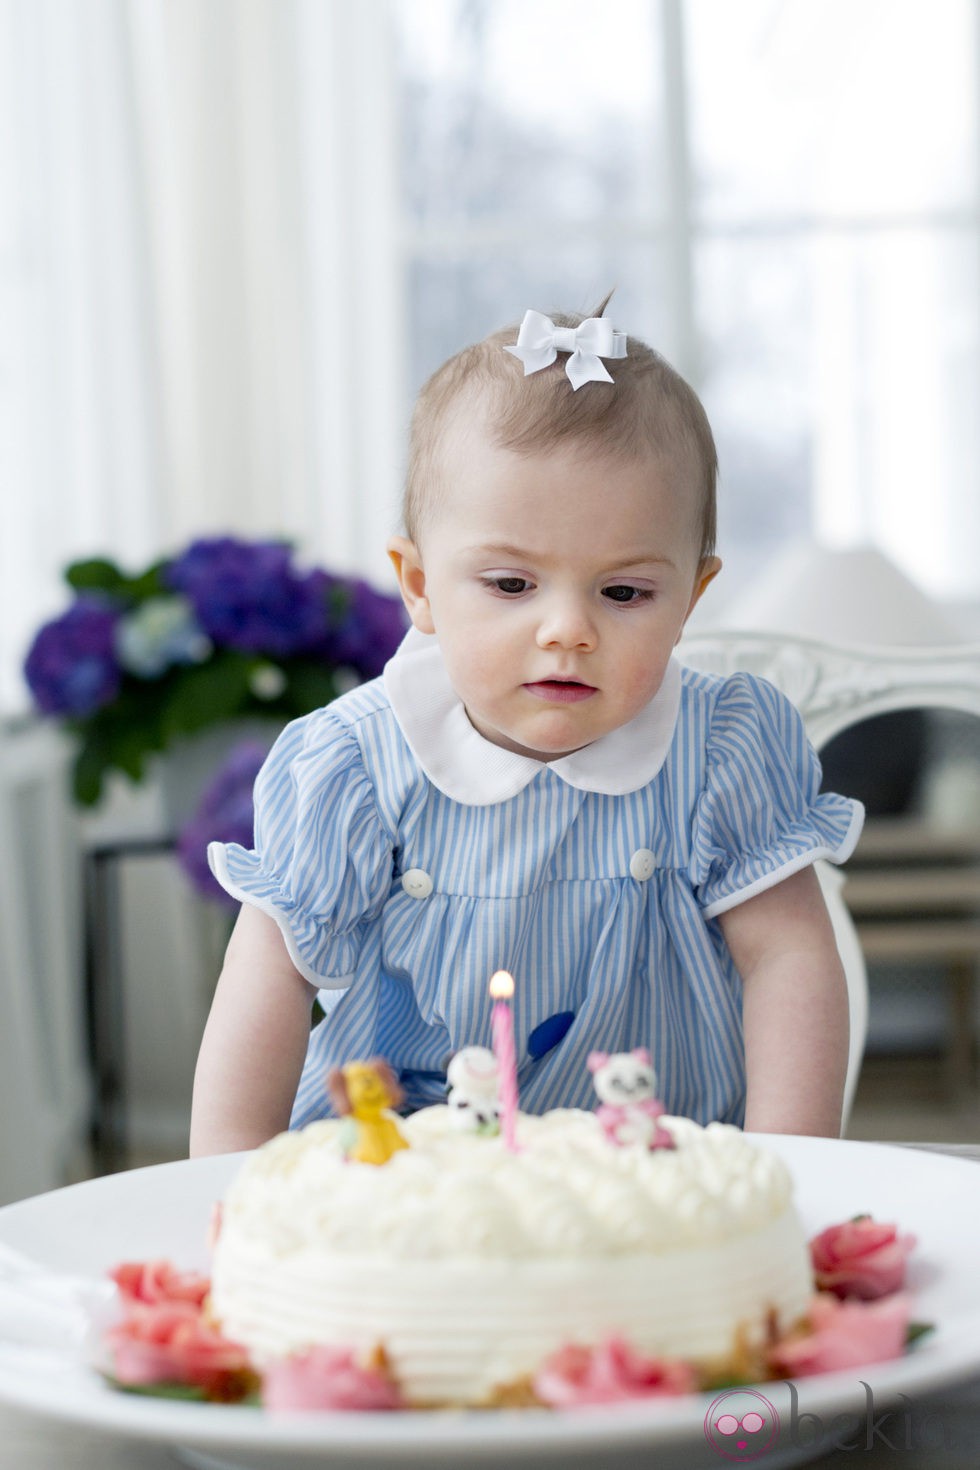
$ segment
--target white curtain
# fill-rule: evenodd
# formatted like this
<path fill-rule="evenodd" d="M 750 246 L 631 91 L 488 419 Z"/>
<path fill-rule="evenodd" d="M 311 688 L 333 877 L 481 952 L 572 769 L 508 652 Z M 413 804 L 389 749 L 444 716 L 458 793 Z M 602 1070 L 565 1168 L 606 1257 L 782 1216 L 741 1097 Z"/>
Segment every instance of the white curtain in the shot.
<path fill-rule="evenodd" d="M 308 559 L 381 578 L 387 573 L 382 544 L 396 517 L 403 412 L 392 117 L 385 0 L 346 5 L 296 0 L 0 0 L 0 476 L 4 516 L 0 544 L 0 708 L 10 712 L 25 703 L 18 670 L 30 631 L 64 604 L 57 573 L 72 558 L 104 551 L 135 567 L 204 532 L 288 535 Z"/>
<path fill-rule="evenodd" d="M 3 535 L 0 539 L 4 699 L 7 708 L 22 698 L 13 659 L 37 618 L 58 599 L 57 570 L 62 561 L 102 543 L 127 558 L 143 556 L 157 541 L 162 529 L 160 487 L 168 474 L 154 392 L 153 313 L 146 270 L 145 221 L 139 202 L 141 168 L 133 119 L 133 78 L 126 42 L 125 11 L 115 4 L 68 5 L 52 0 L 5 0 L 0 9 L 0 101 L 4 158 L 0 176 L 3 311 L 0 338 L 0 480 L 3 496 Z"/>

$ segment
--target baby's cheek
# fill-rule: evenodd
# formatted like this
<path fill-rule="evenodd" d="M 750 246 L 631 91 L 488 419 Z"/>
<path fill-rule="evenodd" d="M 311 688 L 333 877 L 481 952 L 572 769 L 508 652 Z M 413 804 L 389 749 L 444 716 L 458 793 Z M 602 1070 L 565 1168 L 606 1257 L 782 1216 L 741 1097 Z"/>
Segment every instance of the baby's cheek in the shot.
<path fill-rule="evenodd" d="M 457 667 L 449 672 L 457 692 L 464 688 L 469 698 L 478 703 L 496 690 L 500 683 L 502 674 L 507 665 L 499 646 L 489 645 L 478 639 L 468 639 L 465 656 L 461 661 L 458 657 L 453 661 Z"/>
<path fill-rule="evenodd" d="M 464 643 L 455 647 L 451 659 L 445 660 L 451 685 L 470 714 L 483 709 L 491 698 L 495 684 L 491 663 L 476 644 L 468 645 Z"/>
<path fill-rule="evenodd" d="M 647 648 L 637 652 L 623 670 L 620 688 L 621 696 L 635 714 L 653 699 L 661 687 L 666 669 L 666 660 Z"/>

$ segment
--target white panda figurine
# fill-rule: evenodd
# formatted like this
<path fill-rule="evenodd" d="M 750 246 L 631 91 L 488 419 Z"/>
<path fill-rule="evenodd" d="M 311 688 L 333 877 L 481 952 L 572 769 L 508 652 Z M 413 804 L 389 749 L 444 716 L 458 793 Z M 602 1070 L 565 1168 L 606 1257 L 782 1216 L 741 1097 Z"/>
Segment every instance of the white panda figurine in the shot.
<path fill-rule="evenodd" d="M 450 1089 L 447 1099 L 454 1125 L 461 1130 L 491 1136 L 500 1132 L 499 1069 L 497 1058 L 491 1050 L 477 1046 L 470 1046 L 462 1049 L 451 1058 L 447 1072 L 447 1081 Z"/>

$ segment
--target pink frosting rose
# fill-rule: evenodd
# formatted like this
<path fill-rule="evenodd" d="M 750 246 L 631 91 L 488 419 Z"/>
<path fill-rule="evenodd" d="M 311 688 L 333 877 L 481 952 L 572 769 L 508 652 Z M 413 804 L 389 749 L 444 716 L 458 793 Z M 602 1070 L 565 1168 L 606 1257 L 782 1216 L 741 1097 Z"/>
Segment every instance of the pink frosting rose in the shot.
<path fill-rule="evenodd" d="M 114 1267 L 109 1274 L 118 1287 L 124 1301 L 157 1304 L 167 1302 L 185 1302 L 197 1307 L 202 1306 L 210 1288 L 209 1277 L 196 1272 L 180 1271 L 167 1260 L 160 1259 L 146 1262 L 125 1262 Z"/>
<path fill-rule="evenodd" d="M 697 1376 L 692 1366 L 682 1361 L 644 1356 L 619 1335 L 613 1335 L 593 1347 L 571 1343 L 564 1345 L 542 1363 L 533 1377 L 533 1391 L 542 1402 L 555 1407 L 570 1407 L 605 1404 L 634 1399 L 683 1394 L 696 1391 L 698 1387 Z"/>
<path fill-rule="evenodd" d="M 376 1366 L 359 1362 L 351 1350 L 339 1347 L 317 1346 L 269 1363 L 264 1370 L 262 1385 L 263 1406 L 273 1411 L 308 1410 L 351 1410 L 376 1411 L 400 1409 L 405 1406 L 399 1388 L 382 1360 Z"/>
<path fill-rule="evenodd" d="M 829 1227 L 811 1240 L 810 1249 L 817 1288 L 840 1297 L 856 1297 L 863 1300 L 870 1300 L 898 1291 L 904 1284 L 906 1261 L 916 1242 L 913 1235 L 899 1236 L 897 1225 L 880 1223 L 867 1216 Z"/>
<path fill-rule="evenodd" d="M 227 1403 L 243 1398 L 257 1388 L 257 1378 L 245 1347 L 228 1339 L 206 1321 L 199 1307 L 186 1300 L 153 1303 L 131 1302 L 125 1314 L 108 1328 L 102 1341 L 108 1358 L 108 1371 L 121 1384 L 132 1387 L 149 1387 L 162 1384 L 179 1384 L 200 1389 L 206 1398 Z"/>
<path fill-rule="evenodd" d="M 872 1303 L 851 1299 L 842 1301 L 829 1294 L 819 1294 L 812 1299 L 808 1316 L 809 1331 L 792 1334 L 770 1348 L 769 1359 L 775 1372 L 787 1376 L 799 1376 L 853 1368 L 902 1356 L 905 1350 L 910 1316 L 910 1301 L 899 1293 Z"/>

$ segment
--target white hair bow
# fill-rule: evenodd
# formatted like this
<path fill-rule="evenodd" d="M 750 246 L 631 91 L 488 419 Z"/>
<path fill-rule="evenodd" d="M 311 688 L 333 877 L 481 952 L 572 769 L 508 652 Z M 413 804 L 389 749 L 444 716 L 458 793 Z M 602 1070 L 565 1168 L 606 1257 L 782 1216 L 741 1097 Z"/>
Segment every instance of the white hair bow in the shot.
<path fill-rule="evenodd" d="M 547 315 L 529 309 L 522 320 L 516 345 L 504 348 L 523 362 L 525 377 L 555 362 L 558 352 L 567 352 L 571 354 L 566 365 L 566 372 L 574 391 L 589 381 L 614 382 L 600 358 L 618 359 L 627 357 L 626 334 L 615 331 L 606 319 L 595 317 L 588 318 L 576 327 L 558 327 Z"/>

